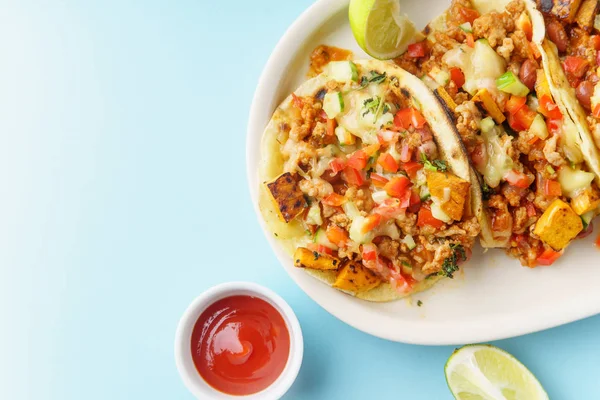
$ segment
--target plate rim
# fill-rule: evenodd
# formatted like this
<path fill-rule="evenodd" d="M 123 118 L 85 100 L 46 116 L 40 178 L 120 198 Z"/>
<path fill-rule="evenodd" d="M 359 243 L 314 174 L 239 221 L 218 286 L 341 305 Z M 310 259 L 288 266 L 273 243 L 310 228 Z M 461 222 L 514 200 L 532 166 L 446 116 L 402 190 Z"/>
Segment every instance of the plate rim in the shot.
<path fill-rule="evenodd" d="M 287 29 L 276 45 L 262 71 L 253 96 L 248 119 L 246 138 L 246 175 L 254 210 L 263 234 L 266 238 L 278 261 L 295 283 L 317 304 L 338 319 L 354 328 L 373 336 L 392 341 L 420 345 L 458 345 L 468 343 L 485 342 L 509 338 L 537 332 L 580 320 L 600 313 L 600 306 L 577 307 L 570 314 L 564 313 L 558 315 L 549 310 L 532 320 L 531 315 L 524 313 L 479 318 L 476 322 L 463 322 L 452 325 L 444 323 L 421 320 L 414 321 L 408 320 L 403 321 L 404 329 L 392 332 L 381 329 L 368 321 L 357 322 L 348 314 L 329 304 L 317 300 L 312 286 L 324 284 L 315 279 L 308 281 L 301 279 L 299 274 L 287 267 L 292 262 L 269 233 L 258 206 L 258 169 L 260 154 L 260 143 L 266 123 L 260 122 L 266 113 L 267 123 L 278 104 L 272 94 L 279 84 L 278 79 L 295 57 L 300 44 L 313 32 L 315 26 L 320 26 L 334 15 L 348 7 L 349 0 L 317 0 L 300 14 Z M 443 337 L 431 333 L 440 329 L 444 330 Z M 384 319 L 392 317 L 385 315 Z"/>

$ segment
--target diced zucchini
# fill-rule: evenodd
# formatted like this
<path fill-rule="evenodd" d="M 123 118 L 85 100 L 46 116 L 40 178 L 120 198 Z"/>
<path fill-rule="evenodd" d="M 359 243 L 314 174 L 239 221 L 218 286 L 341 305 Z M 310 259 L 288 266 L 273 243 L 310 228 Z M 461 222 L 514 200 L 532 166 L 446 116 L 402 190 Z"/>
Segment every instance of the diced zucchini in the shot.
<path fill-rule="evenodd" d="M 413 250 L 416 246 L 416 244 L 412 235 L 408 234 L 402 240 L 403 243 L 406 244 L 409 249 L 409 250 Z"/>
<path fill-rule="evenodd" d="M 320 208 L 318 202 L 314 202 L 310 207 L 306 217 L 306 223 L 308 224 L 321 226 L 323 222 L 322 220 Z"/>
<path fill-rule="evenodd" d="M 556 173 L 555 169 L 550 165 L 547 165 L 546 169 L 549 174 L 553 174 L 552 175 Z"/>
<path fill-rule="evenodd" d="M 372 192 L 372 197 L 374 202 L 378 204 L 384 203 L 383 202 L 387 199 L 391 197 L 383 190 L 379 191 L 376 191 Z"/>
<path fill-rule="evenodd" d="M 460 25 L 459 26 L 460 29 L 467 33 L 472 33 L 472 27 L 470 22 L 466 22 Z"/>
<path fill-rule="evenodd" d="M 351 145 L 355 143 L 355 136 L 353 135 L 342 126 L 341 125 L 336 127 L 335 132 L 336 135 L 340 144 L 343 145 Z"/>
<path fill-rule="evenodd" d="M 324 96 L 323 103 L 323 109 L 327 115 L 328 119 L 333 119 L 337 116 L 344 111 L 344 102 L 343 97 L 341 92 L 329 92 Z"/>
<path fill-rule="evenodd" d="M 339 82 L 347 82 L 351 81 L 358 82 L 358 71 L 356 65 L 351 61 L 335 61 L 330 63 L 325 67 L 324 71 L 327 76 Z"/>
<path fill-rule="evenodd" d="M 568 197 L 572 197 L 577 194 L 579 190 L 589 187 L 594 178 L 595 177 L 593 173 L 583 171 L 566 167 L 560 169 L 558 175 L 558 179 L 561 185 L 563 193 L 565 193 Z"/>
<path fill-rule="evenodd" d="M 429 189 L 426 185 L 424 185 L 420 187 L 420 198 L 422 202 L 423 202 L 429 199 L 431 196 Z"/>
<path fill-rule="evenodd" d="M 583 224 L 584 230 L 588 227 L 594 216 L 594 211 L 590 211 L 580 216 L 582 220 Z"/>
<path fill-rule="evenodd" d="M 438 84 L 442 86 L 445 86 L 450 80 L 450 76 L 449 72 L 443 70 L 436 66 L 434 66 L 428 73 L 429 76 Z"/>
<path fill-rule="evenodd" d="M 485 117 L 487 118 L 482 119 L 480 123 L 480 128 L 483 133 L 486 133 L 492 130 L 495 126 L 494 120 L 490 117 Z"/>
<path fill-rule="evenodd" d="M 342 206 L 343 209 L 346 215 L 352 220 L 353 220 L 358 217 L 361 216 L 360 212 L 356 206 L 353 201 L 346 201 Z"/>
<path fill-rule="evenodd" d="M 517 96 L 522 97 L 527 96 L 529 90 L 519 79 L 512 71 L 507 71 L 501 76 L 496 80 L 496 85 L 498 89 L 504 92 Z"/>
<path fill-rule="evenodd" d="M 319 229 L 315 234 L 314 241 L 315 243 L 332 249 L 333 250 L 337 250 L 338 248 L 335 244 L 331 243 L 327 237 L 326 232 L 324 229 Z"/>
<path fill-rule="evenodd" d="M 548 133 L 547 126 L 543 117 L 541 114 L 537 114 L 532 123 L 528 131 L 543 140 L 547 138 L 549 134 Z"/>
<path fill-rule="evenodd" d="M 381 224 L 373 230 L 374 237 L 383 236 L 387 236 L 394 240 L 398 240 L 400 235 L 399 230 L 394 221 L 395 220 L 389 220 Z"/>

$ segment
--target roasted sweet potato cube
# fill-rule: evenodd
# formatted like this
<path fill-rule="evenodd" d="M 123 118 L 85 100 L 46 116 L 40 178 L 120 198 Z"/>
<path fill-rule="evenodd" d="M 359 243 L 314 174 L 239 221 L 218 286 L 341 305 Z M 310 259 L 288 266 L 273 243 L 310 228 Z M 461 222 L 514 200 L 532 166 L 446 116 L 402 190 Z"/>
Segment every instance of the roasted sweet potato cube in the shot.
<path fill-rule="evenodd" d="M 582 28 L 587 30 L 591 30 L 593 26 L 597 8 L 598 4 L 598 0 L 583 0 L 577 13 L 575 18 L 575 22 Z"/>
<path fill-rule="evenodd" d="M 473 98 L 473 101 L 480 104 L 498 124 L 503 123 L 506 118 L 503 113 L 487 89 L 484 88 L 479 90 Z"/>
<path fill-rule="evenodd" d="M 568 23 L 573 22 L 579 8 L 583 0 L 555 0 L 551 12 L 551 14 L 564 21 Z"/>
<path fill-rule="evenodd" d="M 440 204 L 440 208 L 452 219 L 458 221 L 462 219 L 466 201 L 468 197 L 470 187 L 470 183 L 448 172 L 427 171 L 426 176 L 428 188 L 433 199 Z"/>
<path fill-rule="evenodd" d="M 333 287 L 346 291 L 355 293 L 367 291 L 376 287 L 381 283 L 381 279 L 376 274 L 359 263 L 352 262 L 348 262 L 341 268 L 333 285 Z"/>
<path fill-rule="evenodd" d="M 583 228 L 583 224 L 581 219 L 568 204 L 559 199 L 555 199 L 541 216 L 536 225 L 533 233 L 538 236 L 542 241 L 558 251 L 563 249 L 580 233 Z"/>
<path fill-rule="evenodd" d="M 318 253 L 302 247 L 296 249 L 294 256 L 294 266 L 300 268 L 306 268 L 322 270 L 336 270 L 342 265 L 338 258 L 325 254 Z"/>
<path fill-rule="evenodd" d="M 289 222 L 302 213 L 307 206 L 303 193 L 300 189 L 298 183 L 298 175 L 287 172 L 281 175 L 273 181 L 267 184 L 267 186 L 271 195 L 278 207 L 280 216 L 283 221 Z"/>
<path fill-rule="evenodd" d="M 571 201 L 571 206 L 574 211 L 579 215 L 584 214 L 597 208 L 600 206 L 600 195 L 597 189 L 592 189 L 591 187 L 583 190 L 576 195 Z"/>

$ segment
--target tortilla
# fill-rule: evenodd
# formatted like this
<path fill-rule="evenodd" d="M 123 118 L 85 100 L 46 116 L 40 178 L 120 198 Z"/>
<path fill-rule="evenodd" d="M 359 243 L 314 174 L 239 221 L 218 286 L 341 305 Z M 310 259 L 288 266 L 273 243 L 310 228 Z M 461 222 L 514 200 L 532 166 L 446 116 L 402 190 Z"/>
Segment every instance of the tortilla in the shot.
<path fill-rule="evenodd" d="M 454 174 L 469 183 L 473 176 L 466 152 L 451 118 L 444 110 L 433 94 L 421 80 L 392 63 L 373 60 L 353 61 L 361 71 L 376 71 L 386 74 L 389 79 L 397 79 L 401 91 L 410 95 L 416 103 L 420 105 L 420 110 L 432 131 L 441 159 L 445 160 Z M 281 124 L 287 120 L 293 107 L 293 96 L 289 95 L 277 108 L 265 130 L 262 141 L 259 176 L 261 182 L 270 182 L 284 172 L 284 161 L 280 148 L 287 135 Z M 278 210 L 265 185 L 260 184 L 259 207 L 267 225 L 287 253 L 291 256 L 297 247 L 305 245 L 310 241 L 301 224 L 296 219 L 286 223 L 279 218 Z M 346 292 L 361 299 L 376 302 L 383 302 L 395 300 L 428 288 L 443 277 L 438 275 L 429 277 L 414 285 L 409 292 L 401 293 L 393 288 L 390 283 L 385 282 L 373 289 L 361 292 Z M 294 93 L 297 97 L 314 96 L 330 79 L 321 74 L 305 82 Z M 482 212 L 481 192 L 478 184 L 471 184 L 470 203 L 466 208 L 469 215 Z M 332 287 L 336 277 L 337 271 L 324 271 L 304 268 L 307 273 Z"/>

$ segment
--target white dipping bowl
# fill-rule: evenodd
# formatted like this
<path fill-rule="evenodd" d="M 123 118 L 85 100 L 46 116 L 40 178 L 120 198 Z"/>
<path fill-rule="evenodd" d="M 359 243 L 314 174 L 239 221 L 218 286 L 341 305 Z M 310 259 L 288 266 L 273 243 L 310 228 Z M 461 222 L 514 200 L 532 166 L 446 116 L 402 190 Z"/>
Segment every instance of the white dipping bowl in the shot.
<path fill-rule="evenodd" d="M 185 385 L 197 399 L 233 399 L 272 400 L 281 398 L 288 390 L 295 380 L 300 369 L 303 357 L 303 338 L 301 328 L 297 318 L 290 306 L 278 295 L 271 290 L 255 283 L 247 282 L 231 282 L 214 286 L 196 298 L 187 309 L 181 318 L 176 332 L 174 353 L 176 364 L 180 375 Z M 204 310 L 218 300 L 235 295 L 245 295 L 259 298 L 271 304 L 282 316 L 286 324 L 290 337 L 290 346 L 288 360 L 280 376 L 268 387 L 261 391 L 250 395 L 238 396 L 231 395 L 218 391 L 205 382 L 197 370 L 192 359 L 191 346 L 191 337 L 193 329 L 198 319 Z"/>

